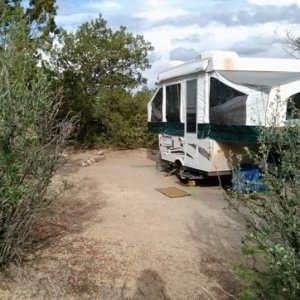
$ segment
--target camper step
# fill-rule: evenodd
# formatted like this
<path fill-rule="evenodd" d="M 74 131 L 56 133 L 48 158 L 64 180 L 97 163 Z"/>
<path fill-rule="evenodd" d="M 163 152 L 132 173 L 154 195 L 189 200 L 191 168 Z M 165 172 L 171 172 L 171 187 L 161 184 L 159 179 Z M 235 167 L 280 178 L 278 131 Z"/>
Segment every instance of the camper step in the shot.
<path fill-rule="evenodd" d="M 180 173 L 180 175 L 182 178 L 186 178 L 190 180 L 193 180 L 204 179 L 204 176 L 200 174 L 199 175 L 193 174 L 189 172 L 183 172 L 185 173 Z"/>

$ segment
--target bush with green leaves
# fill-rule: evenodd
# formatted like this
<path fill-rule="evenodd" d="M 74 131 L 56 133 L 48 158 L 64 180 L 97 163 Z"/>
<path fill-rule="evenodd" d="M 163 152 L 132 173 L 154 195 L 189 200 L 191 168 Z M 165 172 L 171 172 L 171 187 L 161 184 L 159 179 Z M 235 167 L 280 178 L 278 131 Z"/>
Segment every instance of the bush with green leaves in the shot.
<path fill-rule="evenodd" d="M 72 115 L 81 115 L 77 128 L 77 139 L 91 144 L 99 143 L 116 147 L 127 147 L 146 146 L 152 138 L 145 129 L 147 125 L 147 103 L 151 94 L 145 91 L 134 95 L 131 91 L 140 85 L 145 84 L 146 80 L 141 72 L 150 67 L 147 55 L 153 49 L 149 42 L 145 41 L 142 35 L 134 35 L 121 26 L 117 31 L 111 29 L 101 15 L 96 19 L 80 25 L 76 31 L 69 33 L 62 30 L 59 36 L 59 43 L 52 51 L 48 61 L 43 62 L 51 77 L 56 78 L 55 85 L 62 87 L 61 94 L 63 101 L 61 116 Z"/>
<path fill-rule="evenodd" d="M 60 101 L 53 91 L 48 79 L 41 68 L 37 68 L 36 55 L 36 43 L 29 38 L 28 23 L 24 20 L 17 22 L 11 22 L 6 35 L 2 36 L 0 52 L 0 266 L 12 260 L 19 260 L 25 247 L 31 243 L 31 234 L 33 227 L 37 225 L 40 220 L 40 213 L 46 208 L 49 201 L 48 188 L 54 172 L 60 161 L 60 156 L 64 142 L 72 127 L 71 123 L 56 118 L 60 107 Z"/>
<path fill-rule="evenodd" d="M 151 95 L 149 91 L 140 91 L 133 95 L 131 93 L 120 88 L 115 88 L 111 90 L 104 89 L 99 90 L 96 106 L 98 107 L 94 110 L 95 117 L 98 121 L 94 128 L 86 139 L 88 144 L 101 145 L 121 149 L 142 147 L 157 147 L 157 135 L 149 133 L 147 126 L 147 103 L 149 100 Z"/>
<path fill-rule="evenodd" d="M 58 31 L 55 22 L 55 17 L 57 8 L 56 4 L 56 0 L 0 0 L 0 39 L 9 32 L 11 25 L 16 22 L 21 22 L 26 23 L 27 32 L 31 39 L 38 47 L 44 51 L 49 51 L 52 45 L 52 42 L 55 36 Z"/>
<path fill-rule="evenodd" d="M 285 126 L 280 126 L 275 122 L 273 126 L 261 129 L 259 140 L 259 149 L 254 153 L 246 149 L 248 155 L 259 168 L 261 172 L 261 180 L 266 192 L 247 194 L 233 193 L 229 199 L 230 203 L 246 219 L 247 233 L 244 240 L 243 253 L 252 258 L 251 264 L 243 265 L 237 268 L 237 272 L 242 281 L 242 290 L 241 299 L 300 299 L 300 149 L 299 145 L 300 139 L 300 120 L 294 119 L 285 122 Z"/>

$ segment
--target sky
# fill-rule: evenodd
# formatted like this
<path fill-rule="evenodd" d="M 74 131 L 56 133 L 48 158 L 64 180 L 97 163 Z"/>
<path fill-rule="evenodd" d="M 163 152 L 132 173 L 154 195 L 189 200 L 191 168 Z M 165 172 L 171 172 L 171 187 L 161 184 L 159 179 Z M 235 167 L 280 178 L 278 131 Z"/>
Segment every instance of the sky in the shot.
<path fill-rule="evenodd" d="M 116 30 L 122 25 L 135 34 L 142 34 L 156 49 L 148 55 L 152 66 L 150 70 L 145 71 L 144 75 L 148 80 L 149 86 L 153 86 L 159 73 L 169 68 L 193 59 L 202 52 L 212 50 L 228 50 L 237 52 L 239 56 L 287 58 L 291 56 L 287 51 L 287 34 L 300 38 L 300 0 L 155 0 L 57 0 L 58 10 L 56 21 L 57 25 L 69 31 L 74 31 L 82 22 L 89 21 L 96 17 L 101 13 L 104 19 L 108 21 L 108 26 Z"/>

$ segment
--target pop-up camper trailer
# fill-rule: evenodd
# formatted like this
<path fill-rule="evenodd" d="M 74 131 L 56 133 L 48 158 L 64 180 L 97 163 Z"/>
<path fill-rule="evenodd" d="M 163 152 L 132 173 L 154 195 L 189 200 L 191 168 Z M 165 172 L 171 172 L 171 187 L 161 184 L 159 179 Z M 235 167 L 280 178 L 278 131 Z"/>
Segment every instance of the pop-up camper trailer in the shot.
<path fill-rule="evenodd" d="M 162 160 L 172 164 L 180 170 L 180 176 L 183 181 L 196 175 L 201 176 L 210 176 L 231 174 L 231 165 L 229 161 L 230 150 L 235 154 L 243 153 L 243 147 L 257 144 L 259 128 L 260 126 L 269 127 L 275 114 L 280 121 L 279 125 L 284 126 L 285 121 L 294 117 L 289 106 L 289 101 L 293 101 L 296 105 L 300 106 L 300 60 L 291 59 L 250 58 L 240 57 L 235 52 L 221 51 L 212 51 L 200 55 L 193 61 L 177 66 L 158 75 L 159 86 L 156 92 L 148 104 L 148 129 L 159 134 L 159 145 Z"/>

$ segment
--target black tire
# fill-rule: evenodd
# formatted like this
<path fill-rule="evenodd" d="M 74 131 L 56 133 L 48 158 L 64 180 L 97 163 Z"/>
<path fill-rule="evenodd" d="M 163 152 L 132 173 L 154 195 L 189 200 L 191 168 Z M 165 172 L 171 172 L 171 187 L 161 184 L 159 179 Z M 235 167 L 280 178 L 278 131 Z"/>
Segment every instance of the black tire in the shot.
<path fill-rule="evenodd" d="M 184 166 L 180 163 L 182 162 L 177 161 L 176 164 L 176 166 L 178 171 L 176 175 L 176 176 L 179 180 L 181 183 L 186 184 L 189 182 L 189 178 L 186 177 L 182 175 L 184 172 Z"/>

